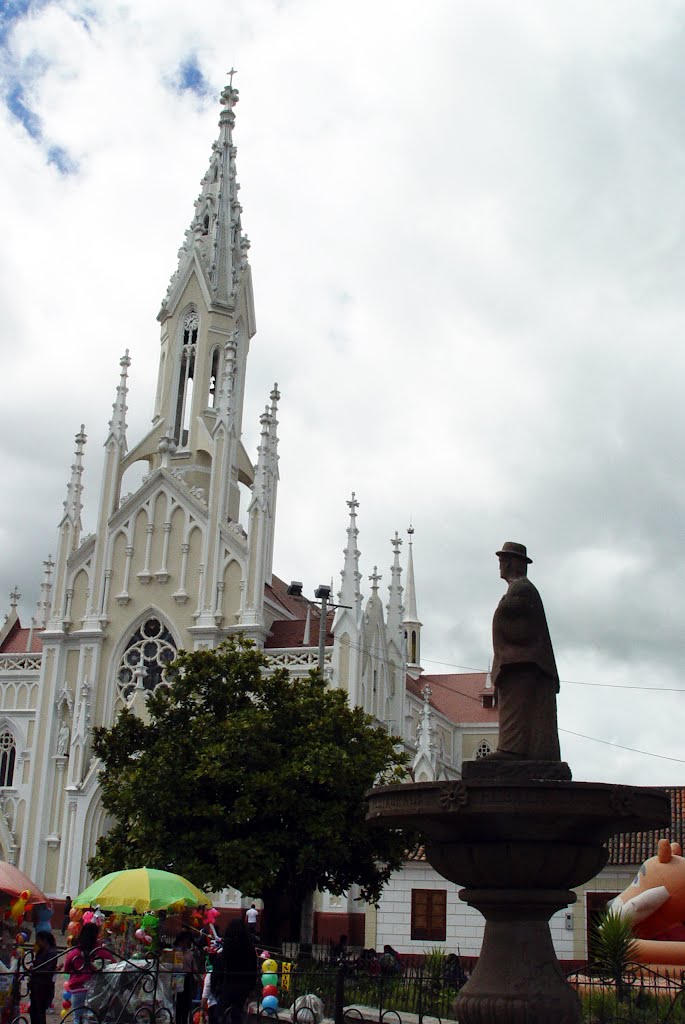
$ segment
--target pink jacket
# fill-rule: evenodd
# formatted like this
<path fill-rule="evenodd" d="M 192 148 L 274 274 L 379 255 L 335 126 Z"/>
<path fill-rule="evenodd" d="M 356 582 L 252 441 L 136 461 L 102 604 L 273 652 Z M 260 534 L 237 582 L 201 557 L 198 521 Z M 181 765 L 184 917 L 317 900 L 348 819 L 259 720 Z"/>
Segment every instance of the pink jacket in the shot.
<path fill-rule="evenodd" d="M 69 976 L 69 988 L 71 992 L 80 992 L 85 991 L 87 985 L 95 972 L 95 968 L 90 960 L 115 960 L 114 956 L 105 947 L 97 946 L 89 956 L 78 947 L 74 947 L 67 953 L 64 964 L 64 970 Z"/>

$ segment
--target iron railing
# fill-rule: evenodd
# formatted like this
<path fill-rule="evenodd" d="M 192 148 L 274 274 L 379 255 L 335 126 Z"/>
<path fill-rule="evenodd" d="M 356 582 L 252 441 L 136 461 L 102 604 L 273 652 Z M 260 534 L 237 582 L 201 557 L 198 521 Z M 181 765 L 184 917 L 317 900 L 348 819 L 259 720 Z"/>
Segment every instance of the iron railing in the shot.
<path fill-rule="evenodd" d="M 404 1014 L 412 1014 L 417 1023 L 454 1020 L 454 999 L 466 976 L 440 964 L 408 966 L 401 969 L 377 971 L 355 961 L 332 963 L 286 961 L 279 956 L 278 1010 L 262 1008 L 259 977 L 244 977 L 242 989 L 250 992 L 245 1009 L 252 1019 L 265 1024 L 265 1018 L 293 1021 L 297 1024 L 318 1024 L 322 1018 L 332 1019 L 337 1024 L 399 1024 Z M 25 952 L 7 973 L 0 973 L 0 1024 L 40 1024 L 41 1014 L 31 1014 L 31 996 L 37 976 L 43 981 L 55 972 L 54 1016 L 46 1019 L 63 1024 L 174 1024 L 186 976 L 181 967 L 169 962 L 165 954 L 135 960 L 96 950 L 91 956 L 92 977 L 88 984 L 85 1009 L 78 1008 L 67 998 L 63 1003 L 64 959 L 67 950 L 56 950 L 50 961 L 37 964 L 32 952 Z M 200 1004 L 203 964 L 193 976 L 194 990 L 188 1004 L 187 1024 L 207 1020 Z M 208 1018 L 208 1024 L 228 1024 L 231 1015 L 220 1005 Z"/>

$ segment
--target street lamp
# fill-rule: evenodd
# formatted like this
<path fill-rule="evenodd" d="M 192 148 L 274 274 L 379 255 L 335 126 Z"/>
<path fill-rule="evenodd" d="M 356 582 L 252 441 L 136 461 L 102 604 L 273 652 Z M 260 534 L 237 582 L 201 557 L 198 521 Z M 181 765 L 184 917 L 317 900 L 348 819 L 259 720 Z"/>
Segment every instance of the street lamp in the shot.
<path fill-rule="evenodd" d="M 330 602 L 331 586 L 319 585 L 315 592 L 316 603 L 320 603 L 320 614 L 318 648 L 318 669 L 323 679 L 324 671 L 327 613 L 329 609 L 346 608 L 351 607 Z M 298 581 L 292 581 L 287 588 L 288 596 L 302 597 L 303 584 Z"/>

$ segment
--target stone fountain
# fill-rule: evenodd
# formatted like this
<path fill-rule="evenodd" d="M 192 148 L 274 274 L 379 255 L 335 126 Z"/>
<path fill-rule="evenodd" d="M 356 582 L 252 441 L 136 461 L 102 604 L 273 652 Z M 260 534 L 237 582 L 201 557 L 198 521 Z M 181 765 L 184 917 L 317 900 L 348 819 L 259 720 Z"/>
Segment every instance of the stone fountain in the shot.
<path fill-rule="evenodd" d="M 525 546 L 508 541 L 498 553 L 501 575 L 510 584 L 493 619 L 494 660 L 492 674 L 500 712 L 499 749 L 494 755 L 464 764 L 460 781 L 402 784 L 376 788 L 368 794 L 370 820 L 418 830 L 424 837 L 426 858 L 442 876 L 464 887 L 459 897 L 480 911 L 486 921 L 481 952 L 473 975 L 457 996 L 455 1011 L 459 1024 L 576 1024 L 581 1021 L 580 998 L 564 978 L 550 938 L 549 920 L 555 912 L 575 902 L 574 888 L 593 878 L 607 862 L 606 840 L 615 833 L 668 826 L 670 819 L 669 797 L 658 791 L 640 787 L 572 781 L 569 766 L 560 760 L 556 714 L 557 671 L 540 595 L 527 578 L 528 557 Z"/>

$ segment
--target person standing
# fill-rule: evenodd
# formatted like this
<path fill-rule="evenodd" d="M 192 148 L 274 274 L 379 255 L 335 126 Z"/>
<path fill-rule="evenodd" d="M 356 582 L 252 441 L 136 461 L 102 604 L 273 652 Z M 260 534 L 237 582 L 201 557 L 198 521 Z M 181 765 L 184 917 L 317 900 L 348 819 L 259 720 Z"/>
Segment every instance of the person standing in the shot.
<path fill-rule="evenodd" d="M 94 962 L 96 954 L 98 960 L 115 960 L 111 952 L 98 944 L 99 924 L 90 922 L 83 925 L 74 946 L 67 953 L 64 963 L 64 971 L 69 977 L 69 989 L 72 995 L 73 1024 L 81 1024 L 88 991 L 88 986 L 96 970 Z"/>
<path fill-rule="evenodd" d="M 196 982 L 195 963 L 192 947 L 193 943 L 192 933 L 186 929 L 182 929 L 177 935 L 174 941 L 174 953 L 180 953 L 182 962 L 183 980 L 183 986 L 176 996 L 176 1024 L 187 1024 L 190 1011 Z"/>
<path fill-rule="evenodd" d="M 254 941 L 257 937 L 257 925 L 259 913 L 254 903 L 250 907 L 246 912 L 246 919 L 248 931 Z"/>
<path fill-rule="evenodd" d="M 248 995 L 256 988 L 258 963 L 251 936 L 244 922 L 235 917 L 229 924 L 225 935 L 221 952 L 216 959 L 211 975 L 211 990 L 217 1000 L 219 1019 L 229 1024 L 242 1024 L 244 1006 Z"/>
<path fill-rule="evenodd" d="M 63 919 L 61 929 L 61 934 L 64 935 L 70 920 L 70 912 L 72 908 L 72 900 L 70 895 L 67 895 L 64 906 L 63 915 Z"/>
<path fill-rule="evenodd" d="M 39 931 L 36 936 L 36 944 L 37 948 L 29 969 L 28 989 L 30 1000 L 30 1018 L 31 1024 L 46 1024 L 46 1012 L 53 1002 L 55 991 L 55 983 L 54 978 L 57 956 L 55 939 L 51 931 Z"/>

